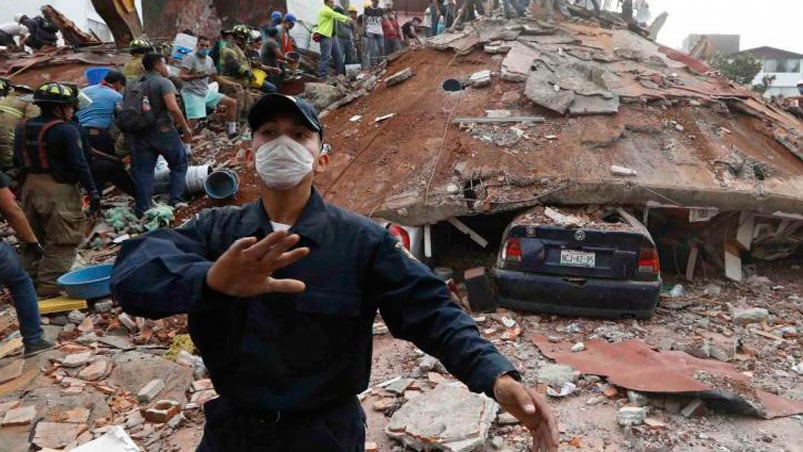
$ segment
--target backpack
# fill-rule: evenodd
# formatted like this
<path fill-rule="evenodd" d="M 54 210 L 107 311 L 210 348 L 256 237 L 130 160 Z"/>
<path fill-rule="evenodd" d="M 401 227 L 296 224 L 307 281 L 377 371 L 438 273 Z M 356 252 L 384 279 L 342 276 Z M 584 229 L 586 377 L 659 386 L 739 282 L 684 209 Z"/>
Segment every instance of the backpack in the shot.
<path fill-rule="evenodd" d="M 155 126 L 157 118 L 155 113 L 151 105 L 149 97 L 150 89 L 148 81 L 143 76 L 136 81 L 130 84 L 126 89 L 123 100 L 117 110 L 115 122 L 120 131 L 127 133 L 139 133 Z"/>

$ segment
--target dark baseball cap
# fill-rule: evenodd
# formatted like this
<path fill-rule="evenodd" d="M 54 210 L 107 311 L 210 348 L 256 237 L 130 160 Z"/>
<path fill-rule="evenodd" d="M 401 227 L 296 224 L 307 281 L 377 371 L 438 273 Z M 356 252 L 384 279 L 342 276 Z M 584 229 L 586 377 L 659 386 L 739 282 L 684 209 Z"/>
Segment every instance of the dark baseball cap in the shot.
<path fill-rule="evenodd" d="M 301 117 L 306 126 L 319 133 L 321 140 L 323 140 L 323 126 L 318 117 L 317 113 L 313 107 L 305 101 L 296 97 L 288 96 L 276 93 L 271 93 L 263 96 L 256 102 L 249 112 L 248 117 L 248 122 L 252 131 L 256 131 L 259 127 L 277 115 L 283 113 L 291 113 L 296 114 Z"/>

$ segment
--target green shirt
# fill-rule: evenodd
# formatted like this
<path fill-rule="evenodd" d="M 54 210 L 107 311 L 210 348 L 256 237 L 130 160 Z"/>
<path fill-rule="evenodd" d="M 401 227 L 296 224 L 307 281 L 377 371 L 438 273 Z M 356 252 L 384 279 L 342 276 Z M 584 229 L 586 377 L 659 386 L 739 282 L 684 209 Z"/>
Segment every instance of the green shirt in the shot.
<path fill-rule="evenodd" d="M 334 29 L 334 24 L 335 20 L 342 22 L 346 22 L 350 19 L 348 16 L 338 13 L 325 4 L 321 10 L 320 10 L 318 19 L 316 32 L 322 36 L 329 38 L 333 37 Z"/>

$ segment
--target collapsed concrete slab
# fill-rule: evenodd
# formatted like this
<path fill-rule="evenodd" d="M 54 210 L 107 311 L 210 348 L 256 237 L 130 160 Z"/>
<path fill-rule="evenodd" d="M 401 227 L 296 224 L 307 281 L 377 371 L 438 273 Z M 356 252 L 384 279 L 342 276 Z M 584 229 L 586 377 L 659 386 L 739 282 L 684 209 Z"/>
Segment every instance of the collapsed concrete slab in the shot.
<path fill-rule="evenodd" d="M 522 82 L 526 81 L 534 60 L 539 56 L 539 52 L 526 45 L 519 43 L 514 43 L 502 63 L 501 78 L 508 81 L 518 82 Z"/>
<path fill-rule="evenodd" d="M 402 442 L 407 446 L 417 450 L 438 450 L 452 452 L 469 452 L 482 448 L 499 407 L 495 401 L 483 395 L 472 393 L 464 386 L 459 384 L 440 384 L 433 390 L 415 398 L 403 406 L 394 414 L 385 430 L 387 435 Z"/>

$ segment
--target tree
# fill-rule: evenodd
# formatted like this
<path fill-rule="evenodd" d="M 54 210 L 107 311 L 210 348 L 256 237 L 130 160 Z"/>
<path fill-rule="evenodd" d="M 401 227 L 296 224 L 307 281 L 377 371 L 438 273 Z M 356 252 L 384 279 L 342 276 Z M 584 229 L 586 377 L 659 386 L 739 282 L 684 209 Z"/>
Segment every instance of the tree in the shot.
<path fill-rule="evenodd" d="M 775 75 L 764 75 L 760 84 L 753 85 L 753 90 L 763 95 L 771 86 L 774 81 L 775 81 L 776 77 Z"/>
<path fill-rule="evenodd" d="M 717 53 L 709 59 L 709 65 L 716 70 L 729 79 L 741 85 L 746 85 L 751 84 L 756 76 L 762 70 L 762 62 L 748 54 L 744 53 L 733 56 Z"/>

